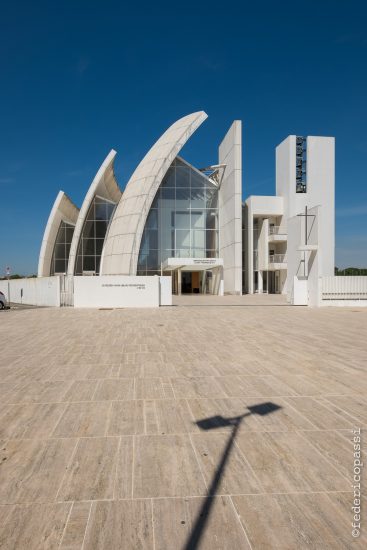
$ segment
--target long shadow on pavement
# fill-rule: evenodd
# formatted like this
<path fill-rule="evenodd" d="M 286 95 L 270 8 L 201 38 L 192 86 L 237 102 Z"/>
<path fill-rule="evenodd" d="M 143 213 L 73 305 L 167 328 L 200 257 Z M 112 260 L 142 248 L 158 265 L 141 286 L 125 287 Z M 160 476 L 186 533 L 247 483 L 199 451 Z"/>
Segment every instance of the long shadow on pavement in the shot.
<path fill-rule="evenodd" d="M 235 441 L 238 431 L 243 420 L 250 415 L 255 414 L 262 416 L 272 413 L 280 409 L 281 407 L 271 402 L 265 402 L 260 404 L 248 407 L 248 411 L 241 415 L 236 417 L 225 418 L 220 415 L 201 420 L 195 423 L 204 431 L 231 426 L 233 427 L 220 461 L 214 474 L 204 502 L 199 512 L 189 538 L 183 550 L 195 550 L 199 548 L 200 541 L 206 527 L 218 488 L 221 479 L 223 475 Z"/>

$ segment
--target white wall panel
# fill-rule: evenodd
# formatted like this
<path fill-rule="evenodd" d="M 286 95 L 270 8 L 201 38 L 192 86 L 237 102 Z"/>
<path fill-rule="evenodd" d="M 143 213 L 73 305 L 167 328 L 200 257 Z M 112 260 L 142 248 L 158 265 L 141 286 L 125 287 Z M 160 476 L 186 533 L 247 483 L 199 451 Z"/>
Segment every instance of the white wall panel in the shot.
<path fill-rule="evenodd" d="M 60 276 L 53 276 L 51 277 L 25 278 L 23 279 L 10 280 L 10 300 L 15 303 L 40 306 L 45 306 L 60 307 Z M 0 281 L 0 289 L 5 295 L 7 300 L 9 300 L 8 291 L 8 280 Z"/>
<path fill-rule="evenodd" d="M 219 147 L 219 164 L 226 164 L 226 168 L 219 192 L 219 216 L 220 240 L 219 257 L 224 259 L 224 292 L 232 294 L 242 294 L 242 158 L 242 138 L 241 134 L 242 130 L 241 121 L 234 121 Z"/>
<path fill-rule="evenodd" d="M 160 289 L 160 305 L 163 306 L 171 306 L 172 304 L 172 277 L 170 276 L 161 276 L 159 277 Z"/>
<path fill-rule="evenodd" d="M 89 308 L 100 308 L 104 307 L 113 308 L 128 308 L 132 307 L 139 308 L 159 307 L 160 285 L 158 276 L 98 276 L 94 277 L 74 276 L 74 307 Z"/>

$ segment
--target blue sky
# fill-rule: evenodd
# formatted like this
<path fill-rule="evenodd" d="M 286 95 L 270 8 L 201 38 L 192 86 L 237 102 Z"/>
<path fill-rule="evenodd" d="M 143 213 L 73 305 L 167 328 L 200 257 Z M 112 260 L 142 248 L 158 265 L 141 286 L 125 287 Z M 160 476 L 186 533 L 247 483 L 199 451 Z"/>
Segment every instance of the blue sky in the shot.
<path fill-rule="evenodd" d="M 10 264 L 13 273 L 36 273 L 40 242 L 50 209 L 59 189 L 63 190 L 79 205 L 98 167 L 111 148 L 117 149 L 116 172 L 120 186 L 124 187 L 133 169 L 150 146 L 173 121 L 195 110 L 205 110 L 210 117 L 183 149 L 183 157 L 199 166 L 217 162 L 217 145 L 234 119 L 243 120 L 243 194 L 274 194 L 274 148 L 289 134 L 336 136 L 336 265 L 367 267 L 367 4 L 363 2 L 322 1 L 294 2 L 228 3 L 223 11 L 214 2 L 177 4 L 141 3 L 132 8 L 121 2 L 104 1 L 22 2 L 1 2 L 0 44 L 0 273 Z"/>

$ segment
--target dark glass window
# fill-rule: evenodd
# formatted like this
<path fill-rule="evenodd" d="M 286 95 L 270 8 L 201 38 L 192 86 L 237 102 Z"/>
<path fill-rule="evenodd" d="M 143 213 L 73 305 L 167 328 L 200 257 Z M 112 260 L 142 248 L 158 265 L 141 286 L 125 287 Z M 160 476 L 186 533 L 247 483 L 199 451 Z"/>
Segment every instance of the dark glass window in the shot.
<path fill-rule="evenodd" d="M 66 274 L 67 272 L 70 247 L 74 231 L 74 226 L 66 222 L 62 221 L 59 228 L 56 239 L 52 258 L 51 263 L 50 271 L 50 275 L 59 274 Z"/>
<path fill-rule="evenodd" d="M 103 246 L 109 222 L 115 208 L 115 204 L 96 196 L 93 200 L 88 212 L 82 231 L 81 237 L 79 242 L 75 267 L 75 275 L 83 275 L 83 272 L 88 271 L 98 274 Z"/>
<path fill-rule="evenodd" d="M 176 158 L 167 172 L 157 193 L 148 216 L 141 243 L 138 264 L 138 275 L 146 275 L 159 272 L 162 263 L 169 257 L 191 257 L 195 258 L 218 257 L 218 188 L 209 178 L 180 159 Z"/>

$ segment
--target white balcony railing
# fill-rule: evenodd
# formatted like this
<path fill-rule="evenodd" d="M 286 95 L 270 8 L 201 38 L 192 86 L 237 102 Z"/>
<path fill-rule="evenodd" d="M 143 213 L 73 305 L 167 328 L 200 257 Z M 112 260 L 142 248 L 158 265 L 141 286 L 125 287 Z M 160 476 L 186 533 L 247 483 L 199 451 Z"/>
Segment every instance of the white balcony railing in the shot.
<path fill-rule="evenodd" d="M 269 228 L 269 235 L 286 235 L 286 233 L 283 228 L 282 230 L 281 227 L 281 226 L 270 225 Z"/>
<path fill-rule="evenodd" d="M 286 254 L 272 254 L 274 255 L 269 255 L 269 263 L 273 263 L 271 264 L 277 263 L 281 264 L 282 263 L 286 263 Z"/>

